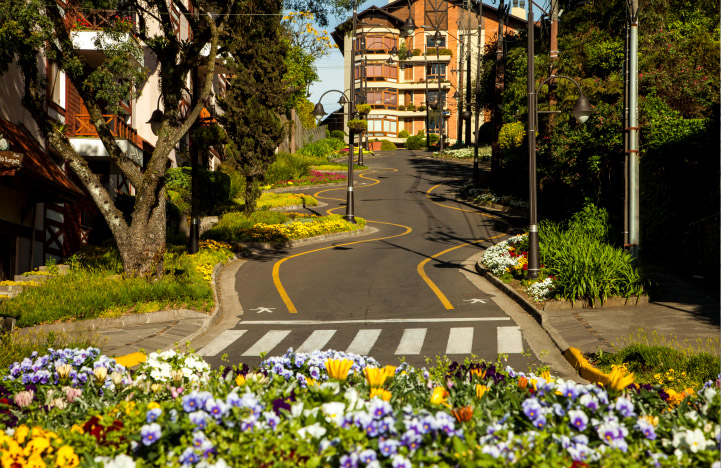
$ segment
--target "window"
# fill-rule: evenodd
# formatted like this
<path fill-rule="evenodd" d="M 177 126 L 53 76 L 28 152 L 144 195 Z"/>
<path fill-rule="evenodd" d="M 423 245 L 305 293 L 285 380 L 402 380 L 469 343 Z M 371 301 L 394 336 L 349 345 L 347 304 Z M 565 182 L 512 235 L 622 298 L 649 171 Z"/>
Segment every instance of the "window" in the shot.
<path fill-rule="evenodd" d="M 65 73 L 58 68 L 57 64 L 48 61 L 47 74 L 47 95 L 53 103 L 65 109 L 65 104 L 66 84 Z"/>
<path fill-rule="evenodd" d="M 356 51 L 358 52 L 362 51 L 363 44 L 365 44 L 365 51 L 368 53 L 388 53 L 394 46 L 398 49 L 398 42 L 397 37 L 386 35 L 373 35 L 369 34 L 356 41 Z"/>
<path fill-rule="evenodd" d="M 363 78 L 373 81 L 393 80 L 394 81 L 398 79 L 398 68 L 394 65 L 389 65 L 383 62 L 371 62 L 366 64 L 365 71 L 365 75 L 363 75 L 362 64 L 359 64 L 356 68 L 356 77 Z"/>
<path fill-rule="evenodd" d="M 428 103 L 432 103 L 436 101 L 438 95 L 438 91 L 432 91 L 428 90 L 426 102 Z M 447 106 L 447 90 L 442 90 L 441 95 L 442 103 Z"/>
<path fill-rule="evenodd" d="M 426 69 L 426 79 L 446 79 L 446 63 L 429 63 Z"/>
<path fill-rule="evenodd" d="M 367 116 L 368 128 L 367 132 L 369 137 L 383 137 L 385 136 L 396 137 L 398 124 L 396 116 L 380 115 L 374 115 L 372 114 Z"/>
<path fill-rule="evenodd" d="M 435 49 L 436 45 L 434 41 L 434 34 L 428 35 L 426 37 L 426 48 L 428 49 L 432 48 Z M 442 39 L 440 44 L 439 45 L 440 48 L 445 48 L 446 46 L 446 37 L 442 35 Z"/>
<path fill-rule="evenodd" d="M 374 108 L 380 108 L 397 109 L 397 90 L 393 89 L 371 88 L 373 89 L 368 89 L 367 98 L 367 103 L 371 105 Z"/>

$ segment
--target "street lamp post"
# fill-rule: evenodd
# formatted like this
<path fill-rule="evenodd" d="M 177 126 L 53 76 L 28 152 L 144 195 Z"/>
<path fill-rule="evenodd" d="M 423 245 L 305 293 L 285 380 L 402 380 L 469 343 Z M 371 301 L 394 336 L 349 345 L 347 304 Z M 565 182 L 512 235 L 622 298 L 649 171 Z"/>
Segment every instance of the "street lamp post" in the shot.
<path fill-rule="evenodd" d="M 433 39 L 436 49 L 436 53 L 437 59 L 436 68 L 438 83 L 438 94 L 436 100 L 438 111 L 439 139 L 439 156 L 442 156 L 444 149 L 444 123 L 443 110 L 442 87 L 440 72 L 440 65 L 439 50 L 443 37 L 438 29 L 436 29 Z"/>
<path fill-rule="evenodd" d="M 528 60 L 527 88 L 528 94 L 528 143 L 529 165 L 529 199 L 530 211 L 529 234 L 528 267 L 528 278 L 533 279 L 537 278 L 540 270 L 538 238 L 537 203 L 536 156 L 536 137 L 538 113 L 560 113 L 560 111 L 537 111 L 537 95 L 542 86 L 553 80 L 564 79 L 571 81 L 578 88 L 579 96 L 571 112 L 581 124 L 585 123 L 592 112 L 589 102 L 578 83 L 570 77 L 562 75 L 553 75 L 546 79 L 536 89 L 535 84 L 535 66 L 533 45 L 534 37 L 534 24 L 532 6 L 532 2 L 529 2 L 528 25 L 528 42 L 527 46 Z"/>
<path fill-rule="evenodd" d="M 355 133 L 353 129 L 349 127 L 349 141 L 347 181 L 347 197 L 345 219 L 350 222 L 355 223 L 354 210 L 353 171 L 353 158 Z M 355 109 L 352 101 L 348 99 L 344 92 L 335 89 L 326 91 L 319 99 L 319 101 L 314 107 L 313 114 L 319 121 L 326 113 L 321 103 L 323 97 L 330 92 L 336 92 L 342 95 L 338 103 L 342 106 L 348 105 L 348 120 L 352 119 L 355 113 Z M 351 86 L 350 93 L 352 97 L 353 88 Z"/>

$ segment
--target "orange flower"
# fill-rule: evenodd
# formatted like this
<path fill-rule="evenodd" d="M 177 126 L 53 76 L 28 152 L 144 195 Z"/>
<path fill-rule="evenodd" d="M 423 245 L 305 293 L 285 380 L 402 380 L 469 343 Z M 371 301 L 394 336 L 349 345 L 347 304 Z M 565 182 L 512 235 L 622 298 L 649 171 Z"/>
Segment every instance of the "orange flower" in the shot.
<path fill-rule="evenodd" d="M 474 409 L 472 406 L 465 406 L 460 408 L 452 410 L 451 412 L 458 422 L 466 422 L 471 420 L 473 415 Z"/>
<path fill-rule="evenodd" d="M 520 376 L 518 382 L 518 387 L 522 389 L 526 389 L 529 383 L 527 378 L 523 376 Z"/>

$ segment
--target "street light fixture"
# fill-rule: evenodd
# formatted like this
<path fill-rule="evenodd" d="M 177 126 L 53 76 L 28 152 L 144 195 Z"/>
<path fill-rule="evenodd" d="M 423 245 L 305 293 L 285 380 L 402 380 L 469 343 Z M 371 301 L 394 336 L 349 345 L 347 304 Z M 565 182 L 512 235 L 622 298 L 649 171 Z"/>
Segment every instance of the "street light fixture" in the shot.
<path fill-rule="evenodd" d="M 349 143 L 348 160 L 347 183 L 347 194 L 346 213 L 344 217 L 348 222 L 356 223 L 354 215 L 353 166 L 354 140 L 355 137 L 353 128 L 349 128 Z M 355 113 L 355 107 L 352 101 L 352 93 L 350 101 L 346 96 L 344 92 L 335 89 L 326 91 L 319 99 L 319 102 L 314 106 L 313 113 L 316 119 L 320 120 L 326 113 L 321 102 L 323 97 L 330 92 L 336 92 L 342 94 L 338 102 L 342 106 L 348 105 L 348 120 L 352 119 Z"/>
<path fill-rule="evenodd" d="M 560 111 L 537 111 L 537 95 L 542 86 L 553 80 L 564 79 L 571 81 L 578 88 L 579 96 L 571 112 L 581 125 L 586 122 L 592 113 L 590 103 L 583 93 L 579 84 L 572 78 L 562 75 L 553 75 L 545 80 L 536 89 L 534 85 L 535 81 L 534 38 L 534 23 L 532 7 L 533 2 L 529 2 L 527 46 L 528 60 L 527 82 L 528 98 L 528 141 L 529 163 L 529 199 L 530 211 L 529 234 L 528 267 L 528 278 L 533 279 L 537 278 L 540 270 L 538 236 L 537 203 L 536 157 L 536 138 L 538 114 L 541 113 L 545 114 L 560 113 Z"/>

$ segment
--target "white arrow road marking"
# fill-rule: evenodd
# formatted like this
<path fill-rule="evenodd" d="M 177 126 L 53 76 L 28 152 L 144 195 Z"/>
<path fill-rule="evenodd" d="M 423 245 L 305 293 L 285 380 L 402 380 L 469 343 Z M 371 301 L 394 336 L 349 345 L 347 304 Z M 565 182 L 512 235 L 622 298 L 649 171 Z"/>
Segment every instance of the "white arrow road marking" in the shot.
<path fill-rule="evenodd" d="M 203 348 L 197 352 L 198 355 L 203 356 L 216 356 L 232 343 L 242 336 L 247 330 L 226 330 L 215 338 Z"/>
<path fill-rule="evenodd" d="M 471 302 L 472 304 L 476 303 L 480 303 L 484 304 L 488 301 L 487 300 L 474 298 L 475 299 L 464 300 L 464 302 Z"/>
<path fill-rule="evenodd" d="M 258 315 L 259 314 L 264 312 L 271 313 L 276 308 L 272 308 L 261 307 L 254 309 L 249 309 L 252 310 L 257 310 Z"/>

